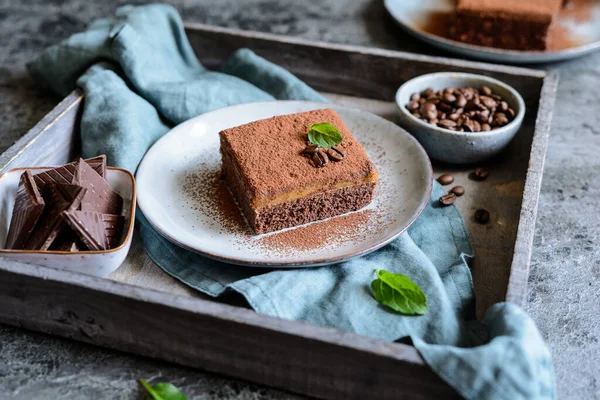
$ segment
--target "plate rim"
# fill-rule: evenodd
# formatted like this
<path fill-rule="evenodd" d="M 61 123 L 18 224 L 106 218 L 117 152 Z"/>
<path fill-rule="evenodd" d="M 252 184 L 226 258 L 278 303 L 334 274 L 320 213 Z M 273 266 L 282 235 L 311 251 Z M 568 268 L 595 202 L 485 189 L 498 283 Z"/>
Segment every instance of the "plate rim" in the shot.
<path fill-rule="evenodd" d="M 387 12 L 397 25 L 413 36 L 440 49 L 462 55 L 488 61 L 518 63 L 519 64 L 542 63 L 549 63 L 568 60 L 584 56 L 600 49 L 600 40 L 574 47 L 553 51 L 527 51 L 504 49 L 475 45 L 458 41 L 433 34 L 416 28 L 394 13 L 391 4 L 400 0 L 384 0 L 384 6 Z"/>
<path fill-rule="evenodd" d="M 363 256 L 377 250 L 393 241 L 410 228 L 423 212 L 430 200 L 433 188 L 433 169 L 431 161 L 427 153 L 420 143 L 407 131 L 398 125 L 376 114 L 357 108 L 331 103 L 318 102 L 303 100 L 276 100 L 274 101 L 244 103 L 210 111 L 184 121 L 172 128 L 149 148 L 142 159 L 135 174 L 136 180 L 146 158 L 151 151 L 156 146 L 176 129 L 199 118 L 226 110 L 246 106 L 250 104 L 260 104 L 269 105 L 275 102 L 296 103 L 319 106 L 326 108 L 340 108 L 363 114 L 367 114 L 381 120 L 387 124 L 392 124 L 406 134 L 409 140 L 412 140 L 425 157 L 426 162 L 427 184 L 426 194 L 412 217 L 407 222 L 405 227 L 396 232 L 387 239 L 350 254 L 296 262 L 254 261 L 245 261 L 238 258 L 222 256 L 203 250 L 198 249 L 182 243 L 155 225 L 149 217 L 141 203 L 143 196 L 137 195 L 137 205 L 146 220 L 158 234 L 172 243 L 184 249 L 211 259 L 229 264 L 248 267 L 265 268 L 276 268 L 315 267 L 339 263 Z M 363 209 L 343 214 L 348 215 L 362 211 Z M 142 186 L 138 183 L 138 188 Z"/>

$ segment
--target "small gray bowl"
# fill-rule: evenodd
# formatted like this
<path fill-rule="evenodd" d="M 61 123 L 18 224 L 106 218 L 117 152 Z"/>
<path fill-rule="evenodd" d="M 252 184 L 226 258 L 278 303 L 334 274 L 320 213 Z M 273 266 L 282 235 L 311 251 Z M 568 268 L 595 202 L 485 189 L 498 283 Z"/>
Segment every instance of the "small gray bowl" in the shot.
<path fill-rule="evenodd" d="M 505 148 L 521 127 L 525 112 L 525 104 L 520 94 L 513 88 L 498 80 L 485 76 L 466 73 L 443 72 L 423 75 L 412 79 L 404 83 L 398 90 L 396 94 L 396 100 L 399 110 L 399 124 L 416 138 L 423 146 L 431 158 L 449 163 L 462 164 L 479 162 L 498 153 Z M 416 92 L 420 93 L 430 87 L 437 91 L 448 87 L 461 88 L 471 87 L 480 88 L 485 85 L 490 88 L 494 94 L 501 96 L 516 113 L 515 118 L 508 124 L 502 127 L 485 132 L 460 132 L 434 126 L 413 116 L 406 108 L 412 94 Z"/>

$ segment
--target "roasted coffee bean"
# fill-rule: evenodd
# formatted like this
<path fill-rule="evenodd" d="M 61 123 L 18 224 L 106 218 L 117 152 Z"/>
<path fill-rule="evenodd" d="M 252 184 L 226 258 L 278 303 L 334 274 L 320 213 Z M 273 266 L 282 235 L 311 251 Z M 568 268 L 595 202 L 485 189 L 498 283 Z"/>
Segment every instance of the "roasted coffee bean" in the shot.
<path fill-rule="evenodd" d="M 488 109 L 484 109 L 486 110 L 479 111 L 475 116 L 477 120 L 481 123 L 487 123 L 488 120 L 490 115 L 490 111 Z"/>
<path fill-rule="evenodd" d="M 457 100 L 455 96 L 453 94 L 449 93 L 445 93 L 443 96 L 443 101 L 447 103 L 453 103 Z"/>
<path fill-rule="evenodd" d="M 407 108 L 409 111 L 415 111 L 419 109 L 419 105 L 418 101 L 414 101 L 414 100 L 408 103 Z"/>
<path fill-rule="evenodd" d="M 456 186 L 451 189 L 451 192 L 455 194 L 455 195 L 460 197 L 461 196 L 465 193 L 465 190 L 463 186 Z"/>
<path fill-rule="evenodd" d="M 486 107 L 490 109 L 492 108 L 496 108 L 497 107 L 497 103 L 493 98 L 486 96 L 481 96 L 480 99 L 481 103 Z"/>
<path fill-rule="evenodd" d="M 515 112 L 501 96 L 493 93 L 489 87 L 483 86 L 479 90 L 472 88 L 447 88 L 435 91 L 429 88 L 420 93 L 414 93 L 406 106 L 407 110 L 420 119 L 434 125 L 460 132 L 486 132 L 504 126 L 515 118 Z M 455 126 L 447 122 L 454 122 Z"/>
<path fill-rule="evenodd" d="M 313 154 L 312 159 L 313 165 L 318 168 L 326 166 L 329 160 L 327 155 L 321 148 L 320 150 Z"/>
<path fill-rule="evenodd" d="M 476 168 L 472 175 L 473 179 L 480 181 L 481 181 L 485 180 L 488 176 L 489 175 L 489 171 L 485 168 L 484 168 L 478 167 L 480 168 Z"/>
<path fill-rule="evenodd" d="M 343 160 L 345 156 L 345 152 L 340 148 L 336 146 L 327 149 L 327 155 L 329 159 L 333 161 L 338 162 Z"/>
<path fill-rule="evenodd" d="M 307 155 L 311 155 L 315 153 L 320 149 L 318 145 L 313 144 L 309 144 L 302 152 L 302 154 Z"/>
<path fill-rule="evenodd" d="M 452 111 L 452 106 L 446 103 L 442 102 L 438 104 L 437 107 L 439 109 L 446 112 Z"/>
<path fill-rule="evenodd" d="M 432 119 L 437 117 L 437 108 L 435 104 L 428 102 L 424 104 L 423 104 L 420 109 L 420 113 L 425 116 L 429 119 Z"/>
<path fill-rule="evenodd" d="M 477 209 L 474 216 L 476 221 L 479 223 L 484 224 L 488 223 L 490 218 L 490 214 L 487 210 L 483 209 Z"/>
<path fill-rule="evenodd" d="M 495 126 L 500 127 L 505 125 L 509 122 L 507 116 L 506 118 L 506 114 L 499 112 L 500 113 L 496 113 L 493 118 L 492 125 Z"/>
<path fill-rule="evenodd" d="M 426 90 L 421 93 L 421 94 L 423 97 L 427 97 L 434 94 L 435 93 L 433 89 L 431 88 L 427 88 Z"/>
<path fill-rule="evenodd" d="M 479 97 L 473 97 L 472 99 L 468 101 L 464 108 L 468 110 L 471 110 L 477 107 L 478 104 L 480 104 L 480 100 Z"/>
<path fill-rule="evenodd" d="M 438 122 L 438 126 L 448 129 L 456 126 L 456 122 L 453 121 L 449 119 L 442 119 L 442 120 Z"/>
<path fill-rule="evenodd" d="M 449 194 L 444 195 L 439 198 L 439 201 L 442 205 L 447 206 L 451 205 L 455 203 L 457 197 L 456 194 L 452 193 L 447 193 Z"/>
<path fill-rule="evenodd" d="M 448 173 L 445 173 L 438 177 L 437 180 L 441 185 L 446 185 L 450 184 L 454 182 L 454 176 Z"/>

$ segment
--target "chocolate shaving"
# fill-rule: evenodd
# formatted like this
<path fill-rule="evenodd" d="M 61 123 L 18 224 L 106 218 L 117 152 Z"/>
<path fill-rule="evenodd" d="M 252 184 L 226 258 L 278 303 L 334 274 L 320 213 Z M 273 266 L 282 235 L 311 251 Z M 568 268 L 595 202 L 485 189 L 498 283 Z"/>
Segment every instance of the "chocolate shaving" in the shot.
<path fill-rule="evenodd" d="M 29 236 L 34 229 L 38 220 L 42 214 L 45 204 L 30 171 L 25 171 L 21 176 L 8 233 L 5 249 L 23 249 Z"/>

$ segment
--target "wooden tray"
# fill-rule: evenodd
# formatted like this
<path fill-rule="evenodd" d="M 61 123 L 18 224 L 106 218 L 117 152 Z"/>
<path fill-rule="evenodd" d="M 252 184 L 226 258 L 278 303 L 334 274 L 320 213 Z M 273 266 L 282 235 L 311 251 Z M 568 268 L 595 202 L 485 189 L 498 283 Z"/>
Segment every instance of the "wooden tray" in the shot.
<path fill-rule="evenodd" d="M 410 346 L 376 340 L 333 329 L 261 315 L 246 308 L 215 302 L 184 286 L 164 273 L 148 259 L 136 237 L 126 262 L 107 279 L 0 260 L 0 322 L 199 368 L 322 398 L 368 399 L 375 394 L 380 398 L 451 398 L 458 395 L 426 366 L 417 351 Z M 376 49 L 304 41 L 299 39 L 199 25 L 187 25 L 187 34 L 201 61 L 209 68 L 215 68 L 237 48 L 246 47 L 287 69 L 335 102 L 371 111 L 393 120 L 396 112 L 393 100 L 396 89 L 406 80 L 422 74 L 441 71 L 464 71 L 492 76 L 516 88 L 525 99 L 527 111 L 523 127 L 508 149 L 489 164 L 490 176 L 485 182 L 472 182 L 466 177 L 472 169 L 435 165 L 436 174 L 450 171 L 467 190 L 457 203 L 466 221 L 475 249 L 476 257 L 472 264 L 478 302 L 478 315 L 495 302 L 506 300 L 521 304 L 525 297 L 539 192 L 557 81 L 556 75 L 540 71 L 433 57 Z M 83 106 L 82 92 L 75 91 L 67 97 L 20 140 L 0 157 L 0 173 L 16 167 L 57 165 L 70 161 L 79 154 L 79 121 Z M 493 214 L 493 223 L 482 225 L 474 223 L 472 215 L 481 206 Z"/>

